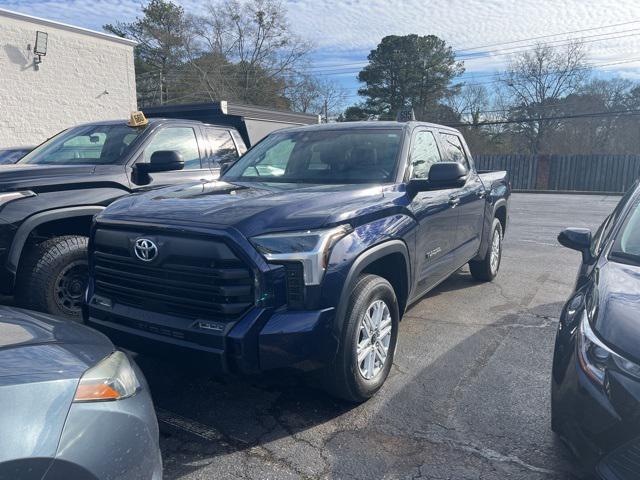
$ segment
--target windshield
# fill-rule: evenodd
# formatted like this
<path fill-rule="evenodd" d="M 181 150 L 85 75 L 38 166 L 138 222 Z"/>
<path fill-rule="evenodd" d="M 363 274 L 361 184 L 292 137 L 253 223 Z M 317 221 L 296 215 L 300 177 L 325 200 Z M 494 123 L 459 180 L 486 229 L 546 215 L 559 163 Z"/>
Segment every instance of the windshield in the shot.
<path fill-rule="evenodd" d="M 636 264 L 640 264 L 640 202 L 637 202 L 627 216 L 623 225 L 617 236 L 614 244 L 612 248 L 610 256 L 615 260 L 625 261 Z"/>
<path fill-rule="evenodd" d="M 112 124 L 108 125 L 88 125 L 76 127 L 62 132 L 44 143 L 20 160 L 18 164 L 64 165 L 73 164 L 108 165 L 121 163 L 123 157 L 128 151 L 135 139 L 143 132 L 146 127 L 130 127 L 125 124 Z"/>
<path fill-rule="evenodd" d="M 401 136 L 401 129 L 346 129 L 344 130 L 314 130 L 272 134 L 244 155 L 224 176 L 224 180 L 229 181 L 327 183 L 368 183 L 391 182 L 394 178 Z"/>

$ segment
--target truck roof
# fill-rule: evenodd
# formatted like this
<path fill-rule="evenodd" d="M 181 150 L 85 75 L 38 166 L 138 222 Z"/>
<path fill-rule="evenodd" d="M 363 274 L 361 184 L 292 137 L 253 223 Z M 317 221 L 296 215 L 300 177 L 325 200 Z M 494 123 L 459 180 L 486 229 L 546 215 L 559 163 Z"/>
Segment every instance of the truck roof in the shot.
<path fill-rule="evenodd" d="M 200 121 L 194 120 L 183 119 L 173 118 L 148 118 L 149 125 L 154 125 L 174 123 L 188 124 L 201 125 L 210 125 L 225 128 L 225 129 L 234 128 L 227 125 L 220 125 L 205 123 Z M 118 120 L 110 120 L 90 122 L 79 124 L 80 125 L 114 125 L 127 124 L 128 119 L 122 119 Z"/>
<path fill-rule="evenodd" d="M 288 128 L 285 130 L 288 132 L 296 131 L 319 130 L 336 130 L 359 129 L 412 129 L 416 127 L 421 126 L 443 130 L 449 130 L 453 132 L 460 133 L 456 129 L 446 126 L 427 122 L 413 121 L 406 122 L 388 121 L 358 121 L 356 122 L 342 122 L 303 126 Z"/>

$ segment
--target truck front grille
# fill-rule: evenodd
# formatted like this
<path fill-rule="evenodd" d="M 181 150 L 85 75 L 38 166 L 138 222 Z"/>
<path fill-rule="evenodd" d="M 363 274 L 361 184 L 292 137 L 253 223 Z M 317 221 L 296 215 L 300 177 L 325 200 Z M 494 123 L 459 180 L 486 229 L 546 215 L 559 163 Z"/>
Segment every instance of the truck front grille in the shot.
<path fill-rule="evenodd" d="M 237 319 L 253 305 L 254 299 L 252 270 L 219 239 L 184 238 L 177 236 L 147 234 L 117 230 L 98 229 L 94 237 L 93 264 L 95 291 L 100 295 L 110 298 L 117 303 L 191 319 L 209 319 L 227 321 Z M 151 239 L 158 247 L 157 258 L 150 262 L 144 262 L 135 257 L 133 250 L 134 242 L 140 238 Z"/>

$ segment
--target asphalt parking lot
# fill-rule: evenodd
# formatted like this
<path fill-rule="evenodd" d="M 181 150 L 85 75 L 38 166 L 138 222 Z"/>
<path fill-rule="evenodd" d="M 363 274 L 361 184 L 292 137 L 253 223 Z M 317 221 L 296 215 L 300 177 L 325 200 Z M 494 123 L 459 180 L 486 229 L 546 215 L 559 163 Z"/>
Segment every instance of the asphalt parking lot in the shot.
<path fill-rule="evenodd" d="M 402 321 L 394 368 L 382 391 L 366 404 L 355 406 L 337 401 L 316 389 L 309 380 L 279 373 L 249 378 L 218 378 L 177 365 L 174 359 L 138 358 L 150 384 L 158 412 L 166 479 L 290 479 L 295 478 L 388 479 L 579 479 L 583 477 L 564 446 L 553 435 L 549 427 L 549 381 L 551 358 L 558 314 L 574 282 L 580 254 L 561 248 L 554 239 L 564 226 L 596 227 L 620 198 L 582 195 L 513 194 L 501 273 L 493 283 L 476 283 L 464 268 L 409 310 Z"/>
<path fill-rule="evenodd" d="M 216 378 L 189 372 L 170 361 L 139 358 L 151 385 L 161 426 L 166 479 L 242 478 L 247 479 L 322 478 L 502 479 L 583 478 L 564 447 L 549 429 L 549 371 L 558 314 L 574 282 L 580 254 L 561 248 L 554 239 L 563 226 L 596 227 L 617 202 L 619 197 L 530 194 L 515 194 L 512 198 L 510 219 L 501 271 L 494 283 L 475 283 L 464 268 L 408 311 L 402 323 L 394 369 L 381 393 L 365 404 L 356 407 L 333 400 L 301 378 L 278 374 L 253 378 Z"/>

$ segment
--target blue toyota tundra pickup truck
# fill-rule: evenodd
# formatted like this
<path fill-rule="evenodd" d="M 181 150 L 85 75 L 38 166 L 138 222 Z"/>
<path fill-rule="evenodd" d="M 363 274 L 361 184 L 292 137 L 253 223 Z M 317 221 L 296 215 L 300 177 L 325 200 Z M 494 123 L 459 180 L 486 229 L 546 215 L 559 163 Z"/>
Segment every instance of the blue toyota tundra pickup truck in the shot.
<path fill-rule="evenodd" d="M 90 276 L 83 319 L 125 347 L 158 354 L 188 356 L 221 371 L 250 373 L 285 367 L 318 372 L 328 391 L 352 402 L 366 401 L 382 386 L 392 365 L 400 320 L 407 307 L 468 262 L 473 277 L 488 282 L 498 274 L 507 222 L 510 187 L 506 172 L 478 173 L 461 133 L 443 126 L 411 121 L 330 124 L 289 129 L 271 134 L 246 153 L 216 181 L 195 183 L 126 197 L 112 204 L 95 218 L 90 239 Z"/>

